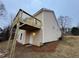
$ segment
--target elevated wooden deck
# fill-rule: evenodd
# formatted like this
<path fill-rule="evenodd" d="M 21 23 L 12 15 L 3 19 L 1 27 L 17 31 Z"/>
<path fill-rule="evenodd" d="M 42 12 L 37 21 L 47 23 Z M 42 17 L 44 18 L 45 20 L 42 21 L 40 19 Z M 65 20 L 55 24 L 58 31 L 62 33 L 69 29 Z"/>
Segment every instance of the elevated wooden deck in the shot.
<path fill-rule="evenodd" d="M 29 30 L 33 30 L 40 29 L 42 24 L 41 22 L 42 21 L 36 18 L 24 11 L 20 9 L 15 18 L 14 19 L 13 23 L 13 27 L 17 24 L 18 24 L 19 21 L 20 25 L 21 30 L 22 29 Z"/>

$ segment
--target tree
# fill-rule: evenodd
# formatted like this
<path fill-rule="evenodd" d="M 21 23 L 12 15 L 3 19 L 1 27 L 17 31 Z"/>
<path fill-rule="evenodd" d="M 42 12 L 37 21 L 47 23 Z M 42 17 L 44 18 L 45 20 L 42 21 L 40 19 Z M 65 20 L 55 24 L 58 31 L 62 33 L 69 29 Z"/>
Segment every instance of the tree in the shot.
<path fill-rule="evenodd" d="M 9 26 L 5 28 L 0 34 L 0 41 L 8 40 L 10 35 L 10 27 Z"/>
<path fill-rule="evenodd" d="M 6 14 L 6 10 L 4 5 L 0 0 L 0 16 L 5 16 Z"/>
<path fill-rule="evenodd" d="M 1 0 L 0 1 L 0 20 L 4 20 L 3 21 L 1 25 L 1 27 L 3 27 L 3 31 L 0 33 L 0 40 L 6 40 L 8 39 L 9 35 L 9 27 L 4 27 L 5 26 L 4 23 L 6 19 L 7 21 L 6 16 L 7 18 L 7 12 L 5 8 L 5 6 L 2 2 Z M 1 39 L 1 38 L 2 38 L 3 39 Z M 2 29 L 2 28 L 1 28 L 1 29 Z"/>
<path fill-rule="evenodd" d="M 79 35 L 79 28 L 75 27 L 73 27 L 71 31 L 72 35 Z"/>
<path fill-rule="evenodd" d="M 7 12 L 5 6 L 2 2 L 1 0 L 0 1 L 0 28 L 5 29 L 3 28 L 7 26 L 5 25 L 7 24 L 8 24 L 6 21 L 7 21 L 8 16 L 7 18 Z M 6 24 L 4 24 L 6 23 L 5 22 L 7 23 Z"/>
<path fill-rule="evenodd" d="M 67 28 L 69 28 L 71 23 L 70 24 L 71 20 L 70 22 L 71 18 L 68 16 L 60 16 L 58 19 L 58 20 L 60 27 L 60 28 L 62 32 L 62 37 L 59 39 L 62 40 L 63 39 L 66 32 Z"/>
<path fill-rule="evenodd" d="M 58 19 L 60 26 L 61 29 L 63 34 L 65 34 L 66 30 L 64 29 L 70 28 L 71 24 L 71 18 L 68 16 L 60 16 Z"/>

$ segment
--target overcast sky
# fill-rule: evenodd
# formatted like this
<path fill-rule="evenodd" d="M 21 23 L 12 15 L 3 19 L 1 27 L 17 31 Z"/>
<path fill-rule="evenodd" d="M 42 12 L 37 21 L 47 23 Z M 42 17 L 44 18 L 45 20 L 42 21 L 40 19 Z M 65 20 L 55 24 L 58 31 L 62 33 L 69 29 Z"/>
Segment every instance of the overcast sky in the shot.
<path fill-rule="evenodd" d="M 8 14 L 12 14 L 15 15 L 18 11 L 20 8 L 31 14 L 33 14 L 37 11 L 42 8 L 47 8 L 53 10 L 54 10 L 54 11 L 56 15 L 56 17 L 61 16 L 70 16 L 68 17 L 72 18 L 72 25 L 74 26 L 78 24 L 79 22 L 79 0 L 1 0 L 4 4 L 8 13 Z"/>

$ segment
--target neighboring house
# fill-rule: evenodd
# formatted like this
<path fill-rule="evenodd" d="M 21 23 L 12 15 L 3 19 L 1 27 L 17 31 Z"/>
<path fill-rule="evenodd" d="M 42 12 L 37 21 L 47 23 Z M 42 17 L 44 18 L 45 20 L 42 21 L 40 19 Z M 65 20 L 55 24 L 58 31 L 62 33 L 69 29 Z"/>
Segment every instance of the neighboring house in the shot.
<path fill-rule="evenodd" d="M 22 44 L 30 44 L 38 46 L 44 45 L 42 44 L 46 43 L 59 40 L 59 38 L 60 38 L 62 34 L 61 35 L 61 31 L 58 24 L 54 11 L 44 8 L 41 9 L 33 15 L 33 16 L 22 10 L 20 8 L 20 10 L 17 15 L 16 16 L 14 22 L 14 24 L 17 24 L 16 21 L 18 19 L 19 13 L 21 14 L 21 12 L 20 11 L 22 11 L 24 13 L 21 15 L 19 15 L 23 17 L 25 18 L 20 19 L 19 18 L 20 24 L 20 29 L 18 31 L 18 36 L 17 41 Z M 25 17 L 23 16 L 26 16 L 23 14 L 26 14 L 30 17 L 26 17 L 28 16 Z M 22 27 L 21 25 L 22 23 Z"/>

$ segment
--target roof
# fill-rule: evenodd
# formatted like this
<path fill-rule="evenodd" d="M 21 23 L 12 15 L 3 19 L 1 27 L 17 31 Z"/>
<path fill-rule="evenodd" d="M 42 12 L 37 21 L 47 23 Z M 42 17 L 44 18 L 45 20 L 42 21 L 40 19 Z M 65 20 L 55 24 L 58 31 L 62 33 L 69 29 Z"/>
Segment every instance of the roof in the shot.
<path fill-rule="evenodd" d="M 44 11 L 50 12 L 54 12 L 55 11 L 45 8 L 41 8 L 40 10 L 33 14 L 33 16 L 37 16 L 39 14 Z"/>

